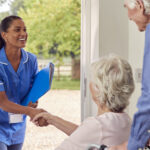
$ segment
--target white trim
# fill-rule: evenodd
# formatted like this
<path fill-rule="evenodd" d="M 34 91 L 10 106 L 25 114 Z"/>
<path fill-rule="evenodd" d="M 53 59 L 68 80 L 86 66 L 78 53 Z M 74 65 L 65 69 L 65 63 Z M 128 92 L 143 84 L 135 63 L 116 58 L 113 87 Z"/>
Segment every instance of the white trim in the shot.
<path fill-rule="evenodd" d="M 88 78 L 88 73 L 87 68 L 89 68 L 90 58 L 89 54 L 91 47 L 91 0 L 82 0 L 81 15 L 81 85 L 80 90 L 81 88 L 81 120 L 84 120 L 84 118 L 88 117 L 90 113 L 89 111 L 90 109 L 89 103 L 89 99 Z"/>
<path fill-rule="evenodd" d="M 83 120 L 89 116 L 90 116 L 93 114 L 92 107 L 90 107 L 94 104 L 92 103 L 89 89 L 90 75 L 89 69 L 90 67 L 91 62 L 95 59 L 99 57 L 99 0 L 82 0 L 81 21 L 81 88 L 80 86 L 81 92 L 81 119 Z"/>
<path fill-rule="evenodd" d="M 9 64 L 2 62 L 0 62 L 0 63 L 0 64 L 7 65 Z"/>
<path fill-rule="evenodd" d="M 26 58 L 26 60 L 22 63 L 25 64 L 28 60 L 28 54 L 25 50 Z"/>
<path fill-rule="evenodd" d="M 91 62 L 92 62 L 98 59 L 100 55 L 100 33 L 99 35 L 100 31 L 100 1 L 98 0 L 91 0 Z"/>
<path fill-rule="evenodd" d="M 0 85 L 3 85 L 3 83 L 0 83 Z"/>

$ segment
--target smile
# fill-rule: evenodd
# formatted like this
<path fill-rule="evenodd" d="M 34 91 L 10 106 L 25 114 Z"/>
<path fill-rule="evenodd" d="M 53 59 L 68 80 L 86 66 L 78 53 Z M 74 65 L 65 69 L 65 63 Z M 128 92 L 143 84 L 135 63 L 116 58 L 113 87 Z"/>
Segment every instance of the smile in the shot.
<path fill-rule="evenodd" d="M 25 41 L 27 39 L 18 39 L 21 41 Z"/>

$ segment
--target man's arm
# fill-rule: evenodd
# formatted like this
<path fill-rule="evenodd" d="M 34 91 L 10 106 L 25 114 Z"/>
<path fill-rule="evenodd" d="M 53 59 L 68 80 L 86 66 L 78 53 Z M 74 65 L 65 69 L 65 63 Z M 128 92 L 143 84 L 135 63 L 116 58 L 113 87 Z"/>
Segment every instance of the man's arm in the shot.
<path fill-rule="evenodd" d="M 135 114 L 133 119 L 133 123 L 131 129 L 131 134 L 128 143 L 128 150 L 138 150 L 139 148 L 143 149 L 145 146 L 147 142 L 150 137 L 150 99 L 150 24 L 149 24 L 146 29 L 145 40 L 145 44 L 144 57 L 143 64 L 142 83 L 142 92 L 141 96 L 138 101 L 137 108 L 138 106 L 138 110 Z"/>

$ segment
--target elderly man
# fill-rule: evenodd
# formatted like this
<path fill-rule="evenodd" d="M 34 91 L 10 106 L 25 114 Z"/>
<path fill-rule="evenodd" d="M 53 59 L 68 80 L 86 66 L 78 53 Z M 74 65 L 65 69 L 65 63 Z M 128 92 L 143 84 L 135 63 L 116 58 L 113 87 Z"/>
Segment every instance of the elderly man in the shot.
<path fill-rule="evenodd" d="M 124 6 L 127 10 L 129 19 L 135 22 L 138 27 L 139 31 L 145 31 L 146 29 L 145 40 L 144 60 L 143 64 L 142 83 L 142 93 L 137 105 L 138 109 L 138 110 L 134 116 L 131 132 L 129 139 L 129 141 L 124 143 L 121 145 L 109 148 L 109 150 L 143 150 L 147 143 L 147 142 L 150 138 L 150 90 L 150 23 L 150 0 L 125 0 Z"/>

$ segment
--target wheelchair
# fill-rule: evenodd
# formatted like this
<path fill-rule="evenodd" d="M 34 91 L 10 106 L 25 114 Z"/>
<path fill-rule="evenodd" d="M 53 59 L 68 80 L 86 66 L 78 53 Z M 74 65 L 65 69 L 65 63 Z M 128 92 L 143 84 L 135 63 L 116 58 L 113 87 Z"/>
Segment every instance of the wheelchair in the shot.
<path fill-rule="evenodd" d="M 108 150 L 108 147 L 105 145 L 101 145 L 91 144 L 88 148 L 87 150 Z"/>
<path fill-rule="evenodd" d="M 105 145 L 101 145 L 91 144 L 88 148 L 87 150 L 108 150 L 108 147 Z M 150 150 L 150 146 L 148 146 L 143 149 L 144 150 Z"/>

